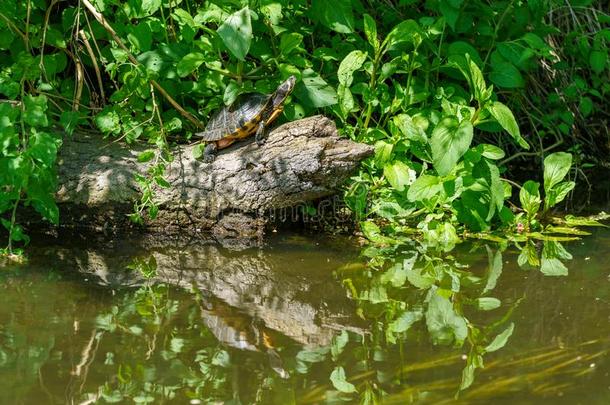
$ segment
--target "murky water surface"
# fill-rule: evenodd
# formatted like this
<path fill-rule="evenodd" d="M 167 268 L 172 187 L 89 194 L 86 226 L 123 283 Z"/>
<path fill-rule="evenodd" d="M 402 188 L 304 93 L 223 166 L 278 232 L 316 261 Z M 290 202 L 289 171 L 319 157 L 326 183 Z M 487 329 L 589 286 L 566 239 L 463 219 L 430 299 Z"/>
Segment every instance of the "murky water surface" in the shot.
<path fill-rule="evenodd" d="M 610 404 L 610 231 L 600 230 L 580 241 L 564 243 L 557 259 L 550 252 L 558 247 L 534 244 L 525 256 L 515 246 L 503 250 L 490 244 L 463 244 L 449 254 L 414 245 L 392 250 L 364 251 L 349 239 L 281 235 L 270 240 L 266 247 L 237 251 L 213 245 L 143 245 L 134 240 L 97 243 L 50 242 L 30 247 L 28 264 L 0 268 L 0 404 L 72 403 L 261 403 L 265 404 L 362 402 L 403 403 Z M 564 273 L 567 267 L 568 275 L 545 275 L 535 265 L 525 269 L 517 264 L 519 255 L 536 263 L 537 255 L 546 273 Z"/>

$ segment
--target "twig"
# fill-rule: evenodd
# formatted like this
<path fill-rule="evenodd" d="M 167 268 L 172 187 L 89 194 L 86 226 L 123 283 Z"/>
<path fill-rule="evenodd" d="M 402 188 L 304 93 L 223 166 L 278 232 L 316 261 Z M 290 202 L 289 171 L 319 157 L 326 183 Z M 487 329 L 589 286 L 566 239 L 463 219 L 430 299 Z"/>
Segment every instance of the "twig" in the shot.
<path fill-rule="evenodd" d="M 131 53 L 113 29 L 98 10 L 93 6 L 89 0 L 81 0 L 84 5 L 94 17 L 106 30 L 112 37 L 119 47 L 125 51 L 129 59 L 134 65 L 139 66 L 140 64 L 137 60 Z M 151 79 L 150 82 L 161 94 L 183 117 L 187 119 L 197 127 L 199 128 L 203 128 L 203 124 L 175 101 L 156 81 Z"/>
<path fill-rule="evenodd" d="M 98 82 L 98 88 L 99 86 L 102 102 L 102 104 L 105 104 L 105 96 L 101 74 L 97 61 L 92 48 L 85 34 L 84 30 L 80 29 L 79 34 L 91 59 L 93 66 Z"/>

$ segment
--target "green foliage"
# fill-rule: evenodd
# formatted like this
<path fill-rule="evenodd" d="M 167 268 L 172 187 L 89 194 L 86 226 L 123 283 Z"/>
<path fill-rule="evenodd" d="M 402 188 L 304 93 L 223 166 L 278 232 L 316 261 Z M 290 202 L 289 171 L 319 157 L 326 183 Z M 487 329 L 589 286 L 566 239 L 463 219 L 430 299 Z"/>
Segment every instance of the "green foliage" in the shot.
<path fill-rule="evenodd" d="M 156 214 L 155 189 L 167 186 L 163 170 L 171 160 L 167 139 L 186 140 L 216 109 L 233 101 L 239 94 L 252 91 L 269 92 L 283 79 L 294 74 L 299 82 L 285 109 L 284 118 L 292 121 L 320 110 L 336 119 L 342 135 L 377 146 L 375 157 L 364 163 L 348 188 L 345 201 L 359 219 L 382 217 L 397 228 L 411 223 L 424 232 L 437 232 L 437 223 L 449 223 L 456 230 L 484 231 L 511 226 L 515 218 L 504 202 L 511 197 L 509 183 L 499 176 L 507 171 L 502 163 L 531 146 L 539 156 L 565 142 L 574 127 L 577 139 L 585 139 L 582 122 L 604 116 L 608 91 L 608 42 L 607 17 L 593 6 L 576 15 L 564 2 L 436 1 L 387 2 L 380 8 L 373 3 L 350 0 L 314 2 L 278 0 L 273 2 L 167 1 L 122 2 L 98 0 L 77 6 L 67 2 L 36 2 L 22 0 L 0 4 L 0 84 L 2 119 L 0 212 L 8 222 L 11 242 L 19 234 L 14 213 L 18 206 L 31 205 L 53 223 L 59 219 L 52 197 L 55 187 L 54 158 L 61 143 L 58 128 L 70 137 L 78 124 L 94 126 L 106 136 L 149 143 L 157 151 L 139 156 L 142 163 L 149 165 L 149 175 L 137 179 L 143 194 L 131 217 L 138 222 Z M 562 201 L 574 185 L 567 181 L 545 188 L 545 211 Z M 99 23 L 89 5 L 102 14 L 117 36 Z M 603 142 L 582 142 L 586 149 Z M 560 17 L 547 22 L 548 14 Z"/>

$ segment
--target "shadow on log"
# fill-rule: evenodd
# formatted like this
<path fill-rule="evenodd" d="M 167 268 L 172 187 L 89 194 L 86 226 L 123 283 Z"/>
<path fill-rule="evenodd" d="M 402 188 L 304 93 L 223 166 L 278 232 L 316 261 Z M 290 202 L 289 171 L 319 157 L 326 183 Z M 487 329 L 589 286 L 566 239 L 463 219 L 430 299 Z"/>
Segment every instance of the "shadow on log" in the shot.
<path fill-rule="evenodd" d="M 192 157 L 193 146 L 178 146 L 173 150 L 174 160 L 168 166 L 166 179 L 172 184 L 170 188 L 157 190 L 156 200 L 159 204 L 159 213 L 156 219 L 145 224 L 145 230 L 164 234 L 195 233 L 207 230 L 220 237 L 261 237 L 265 212 L 291 207 L 334 194 L 362 160 L 373 153 L 373 147 L 338 137 L 334 122 L 324 116 L 315 116 L 285 124 L 270 132 L 264 145 L 260 146 L 251 141 L 240 142 L 220 153 L 212 163 L 205 163 Z M 58 202 L 60 206 L 62 227 L 79 229 L 84 226 L 94 230 L 123 230 L 133 227 L 125 215 L 133 210 L 133 202 L 139 199 L 139 191 L 133 175 L 146 173 L 148 166 L 137 162 L 137 155 L 147 148 L 147 144 L 126 147 L 119 143 L 112 143 L 97 136 L 77 135 L 74 139 L 66 143 L 60 152 Z"/>

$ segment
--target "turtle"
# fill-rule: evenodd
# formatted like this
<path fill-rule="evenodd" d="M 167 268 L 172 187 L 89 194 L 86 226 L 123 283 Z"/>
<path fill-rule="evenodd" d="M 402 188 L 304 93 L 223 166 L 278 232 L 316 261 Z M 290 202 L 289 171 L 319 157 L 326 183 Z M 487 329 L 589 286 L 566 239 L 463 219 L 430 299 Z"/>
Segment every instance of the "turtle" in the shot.
<path fill-rule="evenodd" d="M 238 140 L 246 138 L 254 134 L 258 145 L 264 144 L 265 129 L 282 113 L 285 100 L 294 88 L 296 81 L 295 75 L 290 77 L 280 84 L 273 94 L 251 93 L 245 93 L 241 95 L 230 105 L 223 108 L 210 119 L 203 131 L 195 134 L 207 143 L 202 157 L 205 162 L 212 162 L 217 151 L 229 146 Z"/>

